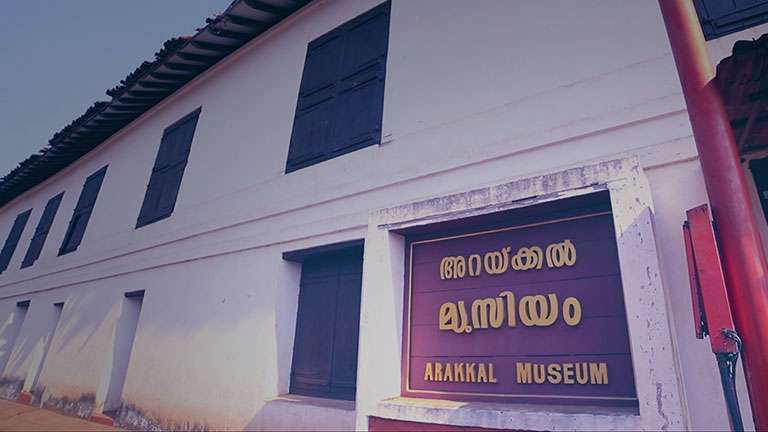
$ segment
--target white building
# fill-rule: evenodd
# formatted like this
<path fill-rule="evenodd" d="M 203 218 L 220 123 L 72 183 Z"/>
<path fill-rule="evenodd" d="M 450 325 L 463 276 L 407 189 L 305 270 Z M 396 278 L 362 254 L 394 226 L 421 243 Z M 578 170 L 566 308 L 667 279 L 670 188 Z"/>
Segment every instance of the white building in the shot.
<path fill-rule="evenodd" d="M 53 140 L 49 148 L 0 181 L 0 236 L 9 235 L 0 258 L 0 394 L 21 400 L 128 427 L 174 429 L 353 429 L 409 427 L 407 422 L 524 430 L 725 429 L 729 425 L 717 367 L 707 342 L 695 338 L 681 226 L 687 209 L 708 202 L 696 147 L 659 6 L 655 1 L 524 1 L 381 0 L 237 0 L 193 37 L 169 42 L 154 62 L 140 69 L 110 93 L 111 102 L 98 104 Z M 437 398 L 404 393 L 404 310 L 407 243 L 414 237 L 455 230 L 462 219 L 512 227 L 521 213 L 540 220 L 563 199 L 564 211 L 597 201 L 611 213 L 619 268 L 635 391 L 625 406 L 572 405 L 571 399 L 462 398 L 460 393 Z M 730 55 L 735 41 L 759 37 L 768 27 L 762 24 L 707 42 L 713 64 Z M 754 428 L 743 372 L 738 368 L 739 394 L 746 426 Z M 755 215 L 768 234 L 755 188 Z M 512 216 L 502 223 L 494 214 Z"/>

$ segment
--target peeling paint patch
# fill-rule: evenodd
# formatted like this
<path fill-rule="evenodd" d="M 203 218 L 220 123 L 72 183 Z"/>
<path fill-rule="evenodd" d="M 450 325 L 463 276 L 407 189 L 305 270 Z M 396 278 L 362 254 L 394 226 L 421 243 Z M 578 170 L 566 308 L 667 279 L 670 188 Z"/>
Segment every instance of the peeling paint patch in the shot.
<path fill-rule="evenodd" d="M 669 426 L 669 420 L 663 409 L 663 405 L 662 398 L 663 400 L 662 389 L 662 384 L 657 382 L 656 385 L 656 391 L 657 411 L 660 417 L 664 418 L 664 423 L 660 429 L 664 431 L 668 430 Z"/>
<path fill-rule="evenodd" d="M 75 399 L 64 396 L 60 398 L 51 396 L 43 403 L 43 407 L 56 410 L 66 414 L 82 418 L 89 418 L 93 411 L 95 399 L 95 395 L 91 393 L 84 394 Z"/>
<path fill-rule="evenodd" d="M 192 420 L 179 423 L 156 418 L 143 411 L 139 406 L 125 402 L 124 401 L 115 420 L 115 426 L 133 430 L 152 431 L 208 431 L 213 429 L 204 422 Z"/>
<path fill-rule="evenodd" d="M 23 385 L 24 380 L 22 378 L 12 377 L 4 377 L 0 379 L 0 397 L 5 399 L 14 400 L 18 399 L 20 393 Z"/>

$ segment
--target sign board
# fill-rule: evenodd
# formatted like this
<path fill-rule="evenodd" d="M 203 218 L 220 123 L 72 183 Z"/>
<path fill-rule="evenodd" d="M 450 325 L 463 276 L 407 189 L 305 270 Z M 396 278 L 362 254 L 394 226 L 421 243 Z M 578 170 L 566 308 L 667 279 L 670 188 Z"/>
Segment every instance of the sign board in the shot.
<path fill-rule="evenodd" d="M 607 211 L 523 225 L 488 229 L 467 230 L 462 234 L 409 241 L 406 265 L 403 396 L 458 400 L 626 406 L 637 405 L 630 348 L 612 215 Z"/>

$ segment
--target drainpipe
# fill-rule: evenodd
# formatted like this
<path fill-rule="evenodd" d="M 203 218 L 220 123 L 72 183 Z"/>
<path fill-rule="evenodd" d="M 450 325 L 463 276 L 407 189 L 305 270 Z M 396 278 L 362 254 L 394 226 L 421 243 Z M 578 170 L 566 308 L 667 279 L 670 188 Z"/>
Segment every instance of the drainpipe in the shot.
<path fill-rule="evenodd" d="M 743 363 L 756 430 L 768 430 L 768 287 L 766 278 L 768 268 L 750 201 L 744 172 L 741 166 L 733 133 L 719 92 L 714 83 L 714 70 L 705 47 L 705 41 L 692 0 L 658 0 L 664 20 L 683 91 L 709 199 L 718 231 L 727 287 L 729 293 L 737 330 L 743 341 Z"/>

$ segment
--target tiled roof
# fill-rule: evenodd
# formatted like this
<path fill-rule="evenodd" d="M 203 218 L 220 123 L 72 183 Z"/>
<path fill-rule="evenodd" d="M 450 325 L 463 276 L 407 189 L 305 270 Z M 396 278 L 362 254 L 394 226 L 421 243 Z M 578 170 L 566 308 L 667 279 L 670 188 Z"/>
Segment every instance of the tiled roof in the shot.
<path fill-rule="evenodd" d="M 0 207 L 52 176 L 95 148 L 111 136 L 210 67 L 255 37 L 269 29 L 311 1 L 309 0 L 234 0 L 223 13 L 206 20 L 206 25 L 191 36 L 174 38 L 165 42 L 152 61 L 144 62 L 115 87 L 105 92 L 112 100 L 95 102 L 86 112 L 55 134 L 43 149 L 27 158 L 9 173 L 0 179 Z"/>
<path fill-rule="evenodd" d="M 768 35 L 764 35 L 757 40 L 736 42 L 731 55 L 720 62 L 717 67 L 716 85 L 720 90 L 741 154 L 755 149 L 768 147 L 768 88 Z"/>

